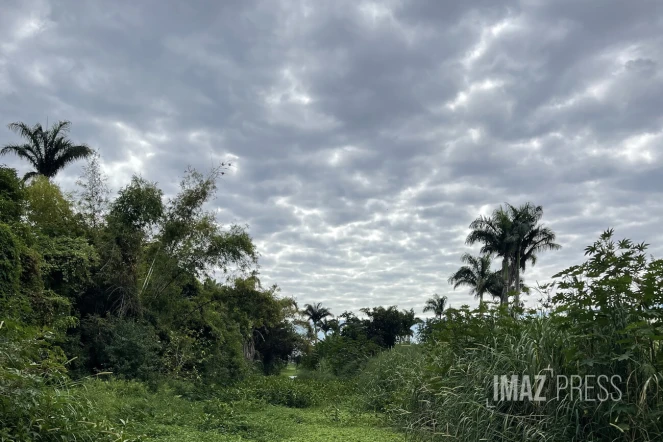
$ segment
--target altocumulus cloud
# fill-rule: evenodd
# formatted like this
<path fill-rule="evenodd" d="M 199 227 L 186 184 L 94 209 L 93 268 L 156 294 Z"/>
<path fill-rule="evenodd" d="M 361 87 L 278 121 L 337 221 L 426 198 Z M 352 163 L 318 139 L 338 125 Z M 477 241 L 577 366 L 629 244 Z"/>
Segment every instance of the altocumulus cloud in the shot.
<path fill-rule="evenodd" d="M 421 310 L 423 301 L 434 292 L 449 295 L 452 306 L 474 302 L 464 290 L 452 291 L 445 280 L 458 265 L 470 221 L 506 201 L 517 204 L 530 200 L 545 207 L 545 223 L 557 231 L 564 250 L 541 255 L 539 263 L 524 274 L 526 282 L 544 281 L 557 271 L 582 260 L 583 248 L 607 227 L 616 227 L 618 236 L 653 243 L 652 253 L 662 256 L 663 164 L 663 1 L 571 0 L 379 1 L 112 1 L 4 0 L 0 17 L 0 122 L 68 119 L 74 123 L 72 137 L 100 149 L 112 186 L 119 189 L 136 173 L 158 182 L 172 193 L 186 164 L 205 170 L 214 162 L 232 160 L 234 170 L 223 178 L 215 205 L 221 222 L 247 224 L 260 248 L 263 283 L 276 283 L 301 302 L 322 302 L 336 312 L 381 304 Z M 66 188 L 72 188 L 80 166 L 68 168 L 57 180 Z M 0 143 L 16 140 L 9 131 L 1 131 Z M 8 157 L 2 160 L 24 172 L 25 166 Z"/>

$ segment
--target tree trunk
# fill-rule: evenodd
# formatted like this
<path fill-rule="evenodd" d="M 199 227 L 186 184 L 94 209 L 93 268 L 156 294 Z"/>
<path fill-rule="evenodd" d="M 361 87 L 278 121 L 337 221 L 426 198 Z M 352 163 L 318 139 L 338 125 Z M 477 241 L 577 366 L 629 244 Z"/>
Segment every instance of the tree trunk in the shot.
<path fill-rule="evenodd" d="M 254 360 L 255 356 L 255 343 L 253 337 L 249 337 L 251 338 L 245 340 L 243 343 L 243 351 L 245 359 L 246 360 L 250 362 Z"/>
<path fill-rule="evenodd" d="M 502 268 L 503 284 L 502 295 L 500 299 L 500 305 L 508 305 L 508 291 L 510 280 L 509 282 L 508 260 L 508 256 L 504 256 L 502 262 Z"/>
<path fill-rule="evenodd" d="M 518 250 L 516 258 L 515 269 L 514 268 L 515 278 L 515 290 L 516 292 L 514 302 L 515 305 L 518 309 L 520 305 L 520 266 L 521 260 L 520 251 Z"/>

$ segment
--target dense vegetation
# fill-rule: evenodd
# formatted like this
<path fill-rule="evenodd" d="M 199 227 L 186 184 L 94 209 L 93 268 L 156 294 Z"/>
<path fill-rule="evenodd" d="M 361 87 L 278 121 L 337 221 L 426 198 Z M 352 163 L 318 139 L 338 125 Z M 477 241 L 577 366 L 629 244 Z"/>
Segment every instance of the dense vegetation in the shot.
<path fill-rule="evenodd" d="M 531 204 L 505 205 L 471 223 L 467 243 L 480 245 L 479 256 L 463 255 L 463 265 L 448 279 L 453 288 L 466 287 L 479 301 L 478 308 L 451 307 L 444 295 L 422 300 L 422 307 L 433 316 L 422 322 L 413 311 L 381 306 L 335 315 L 320 303 L 299 306 L 276 287 L 263 287 L 258 274 L 258 252 L 245 226 L 221 227 L 207 208 L 227 164 L 205 174 L 187 169 L 176 194 L 167 198 L 156 184 L 136 176 L 114 196 L 110 194 L 96 153 L 65 138 L 69 124 L 61 121 L 48 130 L 18 123 L 11 125 L 27 142 L 2 149 L 26 159 L 35 169 L 20 179 L 14 169 L 0 166 L 0 440 L 16 441 L 49 440 L 402 440 L 404 431 L 410 439 L 478 441 L 630 441 L 663 440 L 663 405 L 659 391 L 663 361 L 660 342 L 663 338 L 663 261 L 647 256 L 647 245 L 615 240 L 610 229 L 586 249 L 587 261 L 556 274 L 554 283 L 536 288 L 543 298 L 537 311 L 528 309 L 521 296 L 533 293 L 521 276 L 543 251 L 559 249 L 553 230 L 541 224 L 543 208 Z M 540 375 L 546 372 L 585 379 L 612 375 L 620 397 L 599 401 L 559 393 L 550 382 L 540 392 L 548 401 L 495 399 L 495 376 Z M 82 158 L 88 161 L 75 194 L 66 194 L 49 179 L 73 160 Z M 494 259 L 500 259 L 500 269 L 490 269 Z"/>
<path fill-rule="evenodd" d="M 446 309 L 440 318 L 428 321 L 422 332 L 423 344 L 405 357 L 397 352 L 382 354 L 362 373 L 365 395 L 376 409 L 386 411 L 394 423 L 428 440 L 445 440 L 449 437 L 465 441 L 654 441 L 663 439 L 662 406 L 660 387 L 663 358 L 660 342 L 663 338 L 663 261 L 647 257 L 645 244 L 635 244 L 628 240 L 615 241 L 610 229 L 586 250 L 588 262 L 573 266 L 556 275 L 555 283 L 542 287 L 543 309 L 526 311 L 517 316 L 507 313 L 503 307 Z M 579 379 L 595 379 L 599 376 L 615 377 L 612 395 L 602 398 L 590 389 L 576 392 L 558 389 L 556 382 L 546 382 L 541 394 L 547 401 L 494 400 L 495 375 L 542 375 L 562 375 Z"/>

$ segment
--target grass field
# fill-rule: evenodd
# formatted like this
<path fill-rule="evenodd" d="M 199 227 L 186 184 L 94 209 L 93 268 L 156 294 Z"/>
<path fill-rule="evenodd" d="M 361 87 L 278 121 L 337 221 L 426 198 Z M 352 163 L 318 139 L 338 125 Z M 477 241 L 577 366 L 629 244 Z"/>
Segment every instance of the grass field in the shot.
<path fill-rule="evenodd" d="M 291 408 L 269 404 L 263 401 L 245 400 L 226 402 L 218 399 L 192 400 L 183 397 L 168 389 L 155 393 L 149 393 L 141 383 L 107 382 L 93 382 L 86 385 L 89 397 L 94 398 L 99 414 L 123 431 L 123 440 L 132 440 L 180 442 L 211 442 L 240 441 L 273 442 L 287 441 L 294 442 L 324 442 L 331 441 L 366 442 L 404 441 L 404 435 L 393 431 L 382 423 L 380 417 L 374 414 L 360 412 L 350 404 L 324 404 L 309 408 Z"/>

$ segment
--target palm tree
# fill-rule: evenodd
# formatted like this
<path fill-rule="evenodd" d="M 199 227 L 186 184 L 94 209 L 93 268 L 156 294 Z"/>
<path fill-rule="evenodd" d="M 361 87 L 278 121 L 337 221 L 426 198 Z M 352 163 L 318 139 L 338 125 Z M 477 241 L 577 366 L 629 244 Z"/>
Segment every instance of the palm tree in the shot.
<path fill-rule="evenodd" d="M 508 303 L 508 292 L 513 289 L 516 294 L 515 302 L 519 304 L 519 295 L 521 291 L 521 283 L 520 272 L 525 270 L 527 261 L 534 264 L 537 258 L 537 253 L 546 250 L 558 250 L 561 246 L 555 243 L 555 234 L 550 229 L 539 224 L 543 214 L 543 208 L 529 203 L 517 207 L 507 204 L 496 209 L 490 217 L 481 216 L 469 225 L 472 230 L 465 242 L 469 244 L 482 243 L 481 254 L 494 254 L 502 258 L 502 291 L 499 302 L 503 305 Z"/>
<path fill-rule="evenodd" d="M 432 311 L 438 319 L 441 319 L 447 305 L 448 298 L 445 296 L 440 297 L 438 294 L 434 294 L 433 297 L 429 298 L 426 302 L 425 306 L 423 310 L 424 313 Z"/>
<path fill-rule="evenodd" d="M 510 206 L 510 210 L 515 211 L 520 214 L 519 219 L 523 220 L 519 227 L 519 234 L 515 266 L 515 285 L 516 293 L 520 293 L 520 270 L 525 271 L 526 266 L 528 261 L 535 265 L 537 260 L 537 253 L 547 250 L 558 250 L 563 247 L 555 242 L 556 237 L 555 233 L 549 228 L 539 224 L 539 222 L 543 216 L 543 208 L 540 206 L 535 207 L 528 203 L 516 209 Z"/>
<path fill-rule="evenodd" d="M 321 321 L 320 326 L 321 331 L 325 334 L 325 338 L 329 332 L 338 333 L 340 329 L 340 325 L 338 320 L 336 319 L 325 319 Z"/>
<path fill-rule="evenodd" d="M 20 122 L 8 124 L 9 129 L 15 132 L 28 142 L 21 144 L 7 144 L 0 151 L 0 155 L 13 153 L 26 160 L 36 169 L 25 174 L 24 181 L 39 175 L 43 175 L 50 179 L 67 165 L 74 161 L 91 155 L 93 151 L 86 144 L 76 144 L 65 137 L 72 124 L 68 121 L 59 121 L 45 131 L 39 123 L 32 127 Z"/>
<path fill-rule="evenodd" d="M 321 303 L 312 304 L 306 304 L 303 313 L 313 325 L 315 338 L 316 342 L 318 339 L 318 328 L 321 324 L 323 319 L 329 316 L 332 316 L 332 313 L 327 308 L 323 307 Z"/>
<path fill-rule="evenodd" d="M 515 250 L 513 252 L 512 262 L 513 270 L 512 274 L 513 286 L 516 297 L 513 301 L 519 306 L 519 297 L 521 290 L 521 284 L 520 272 L 525 270 L 528 261 L 534 265 L 537 260 L 537 253 L 541 251 L 550 250 L 558 250 L 562 247 L 555 242 L 556 236 L 554 232 L 549 228 L 539 224 L 543 214 L 543 210 L 541 206 L 535 206 L 530 203 L 527 203 L 517 208 L 511 205 L 507 204 L 508 210 L 513 221 L 514 241 Z"/>
<path fill-rule="evenodd" d="M 506 211 L 501 206 L 493 212 L 491 217 L 480 216 L 470 224 L 471 231 L 466 240 L 467 244 L 472 245 L 478 242 L 483 244 L 480 253 L 487 255 L 495 254 L 497 256 L 502 258 L 502 267 L 501 274 L 504 282 L 502 292 L 500 298 L 500 304 L 504 305 L 508 303 L 509 260 L 512 255 L 513 246 L 512 223 Z"/>
<path fill-rule="evenodd" d="M 484 295 L 498 293 L 501 288 L 501 283 L 500 271 L 491 271 L 491 256 L 486 254 L 480 257 L 475 257 L 467 253 L 462 256 L 461 260 L 468 265 L 463 266 L 450 277 L 448 281 L 455 289 L 461 286 L 466 286 L 470 288 L 470 294 L 478 298 L 480 307 L 483 306 L 484 299 Z"/>

